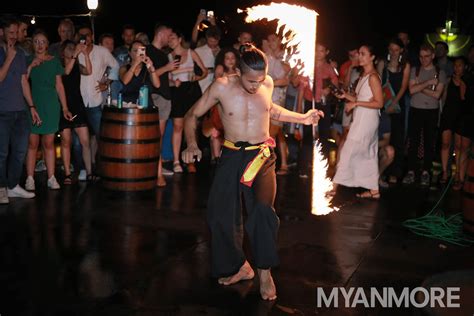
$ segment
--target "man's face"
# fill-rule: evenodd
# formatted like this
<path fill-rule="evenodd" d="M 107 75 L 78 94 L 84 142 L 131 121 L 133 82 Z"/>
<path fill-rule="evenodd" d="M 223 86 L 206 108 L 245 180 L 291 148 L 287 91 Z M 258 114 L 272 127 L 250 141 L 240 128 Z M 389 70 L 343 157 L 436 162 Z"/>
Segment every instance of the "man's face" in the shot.
<path fill-rule="evenodd" d="M 135 38 L 135 30 L 131 29 L 125 29 L 122 34 L 122 38 L 125 45 L 130 46 L 133 42 Z"/>
<path fill-rule="evenodd" d="M 103 39 L 101 45 L 102 46 L 106 48 L 112 53 L 114 49 L 114 39 L 110 37 L 106 37 L 104 38 Z"/>
<path fill-rule="evenodd" d="M 398 32 L 398 38 L 401 40 L 405 47 L 407 47 L 409 43 L 409 38 L 408 34 L 404 32 L 400 32 L 399 34 Z"/>
<path fill-rule="evenodd" d="M 241 45 L 243 45 L 247 43 L 251 43 L 252 41 L 252 36 L 251 34 L 247 32 L 243 32 L 239 37 L 238 40 Z"/>
<path fill-rule="evenodd" d="M 427 67 L 431 65 L 435 56 L 434 55 L 431 51 L 427 50 L 420 50 L 419 56 L 420 62 L 423 67 Z"/>
<path fill-rule="evenodd" d="M 85 43 L 88 47 L 92 46 L 92 34 L 91 30 L 87 28 L 82 28 L 84 29 L 80 29 L 78 33 L 79 38 L 83 36 L 86 40 Z"/>
<path fill-rule="evenodd" d="M 161 29 L 160 36 L 160 43 L 162 47 L 168 46 L 169 44 L 169 39 L 172 32 L 172 29 L 170 28 L 166 28 L 162 30 Z"/>
<path fill-rule="evenodd" d="M 62 42 L 66 40 L 73 40 L 74 33 L 72 27 L 69 23 L 64 23 L 60 24 L 58 29 L 58 33 L 61 39 L 61 43 Z"/>
<path fill-rule="evenodd" d="M 447 56 L 448 52 L 445 47 L 445 46 L 441 44 L 437 44 L 435 47 L 435 56 L 438 58 Z"/>
<path fill-rule="evenodd" d="M 218 39 L 214 37 L 209 37 L 205 40 L 207 41 L 207 45 L 212 49 L 217 48 L 219 44 L 219 39 Z"/>
<path fill-rule="evenodd" d="M 17 40 L 20 42 L 23 42 L 27 36 L 27 30 L 28 26 L 27 24 L 22 22 L 23 23 L 20 23 L 18 30 L 18 36 Z"/>
<path fill-rule="evenodd" d="M 5 41 L 9 44 L 13 45 L 17 42 L 18 36 L 18 25 L 16 24 L 12 24 L 4 28 L 4 33 Z"/>
<path fill-rule="evenodd" d="M 244 89 L 246 91 L 251 94 L 255 94 L 264 82 L 266 78 L 266 72 L 264 71 L 258 71 L 251 69 L 250 68 L 247 72 L 243 72 L 241 76 L 241 82 Z"/>

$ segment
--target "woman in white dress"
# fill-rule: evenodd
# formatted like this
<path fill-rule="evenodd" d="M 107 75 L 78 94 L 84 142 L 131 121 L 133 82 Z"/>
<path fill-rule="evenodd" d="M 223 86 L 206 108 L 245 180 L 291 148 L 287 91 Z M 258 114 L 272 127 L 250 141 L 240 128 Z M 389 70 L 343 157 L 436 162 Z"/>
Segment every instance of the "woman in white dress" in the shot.
<path fill-rule="evenodd" d="M 362 187 L 368 190 L 358 195 L 358 197 L 363 198 L 376 199 L 380 198 L 378 182 L 379 178 L 378 159 L 378 142 L 379 110 L 383 105 L 383 97 L 380 77 L 374 67 L 374 61 L 375 57 L 372 46 L 364 45 L 359 48 L 359 62 L 363 69 L 355 90 L 356 96 L 344 93 L 336 97 L 347 99 L 345 111 L 349 112 L 353 111 L 353 120 L 351 124 L 347 138 L 341 150 L 336 172 L 333 180 L 334 184 L 334 189 L 329 194 L 334 194 L 339 184 L 351 187 Z"/>

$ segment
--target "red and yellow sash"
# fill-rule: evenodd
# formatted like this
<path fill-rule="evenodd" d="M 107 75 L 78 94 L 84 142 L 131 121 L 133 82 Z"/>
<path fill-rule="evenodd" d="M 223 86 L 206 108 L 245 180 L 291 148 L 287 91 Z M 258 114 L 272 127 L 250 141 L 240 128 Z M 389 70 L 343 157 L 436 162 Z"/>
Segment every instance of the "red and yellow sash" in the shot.
<path fill-rule="evenodd" d="M 255 178 L 262 167 L 271 155 L 270 148 L 275 148 L 276 144 L 274 139 L 271 137 L 261 144 L 244 147 L 245 151 L 257 150 L 258 149 L 260 150 L 253 160 L 249 162 L 240 180 L 241 183 L 247 186 L 251 187 Z M 232 142 L 228 140 L 225 140 L 223 146 L 232 150 L 239 150 L 242 148 L 237 146 Z"/>

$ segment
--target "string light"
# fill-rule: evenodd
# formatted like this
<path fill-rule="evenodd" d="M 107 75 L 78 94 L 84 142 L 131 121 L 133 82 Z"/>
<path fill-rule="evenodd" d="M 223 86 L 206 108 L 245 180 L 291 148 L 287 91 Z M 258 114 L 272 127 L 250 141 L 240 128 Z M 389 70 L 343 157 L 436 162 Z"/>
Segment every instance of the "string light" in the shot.
<path fill-rule="evenodd" d="M 36 22 L 35 19 L 35 16 L 33 16 L 30 22 L 33 26 Z"/>

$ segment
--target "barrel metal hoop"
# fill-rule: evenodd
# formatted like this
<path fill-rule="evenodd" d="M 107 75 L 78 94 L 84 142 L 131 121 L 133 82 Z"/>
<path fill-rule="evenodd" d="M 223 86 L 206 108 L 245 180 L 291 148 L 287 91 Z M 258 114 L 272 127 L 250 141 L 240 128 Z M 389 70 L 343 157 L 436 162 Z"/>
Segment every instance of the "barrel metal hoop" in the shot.
<path fill-rule="evenodd" d="M 100 155 L 100 161 L 106 162 L 119 163 L 129 164 L 136 163 L 153 163 L 159 161 L 159 156 L 152 157 L 148 158 L 118 158 L 114 157 L 104 156 Z"/>
<path fill-rule="evenodd" d="M 102 121 L 102 123 L 108 123 L 117 125 L 128 126 L 157 126 L 159 125 L 159 121 L 148 121 L 138 122 L 121 120 L 117 120 L 113 119 L 103 118 Z"/>
<path fill-rule="evenodd" d="M 114 178 L 101 175 L 101 179 L 106 181 L 113 182 L 128 183 L 141 182 L 156 181 L 157 177 L 156 176 L 152 177 L 136 178 Z"/>
<path fill-rule="evenodd" d="M 129 145 L 134 144 L 149 144 L 158 143 L 160 139 L 161 138 L 141 139 L 119 139 L 100 136 L 100 140 L 107 143 L 121 144 L 125 144 Z"/>

